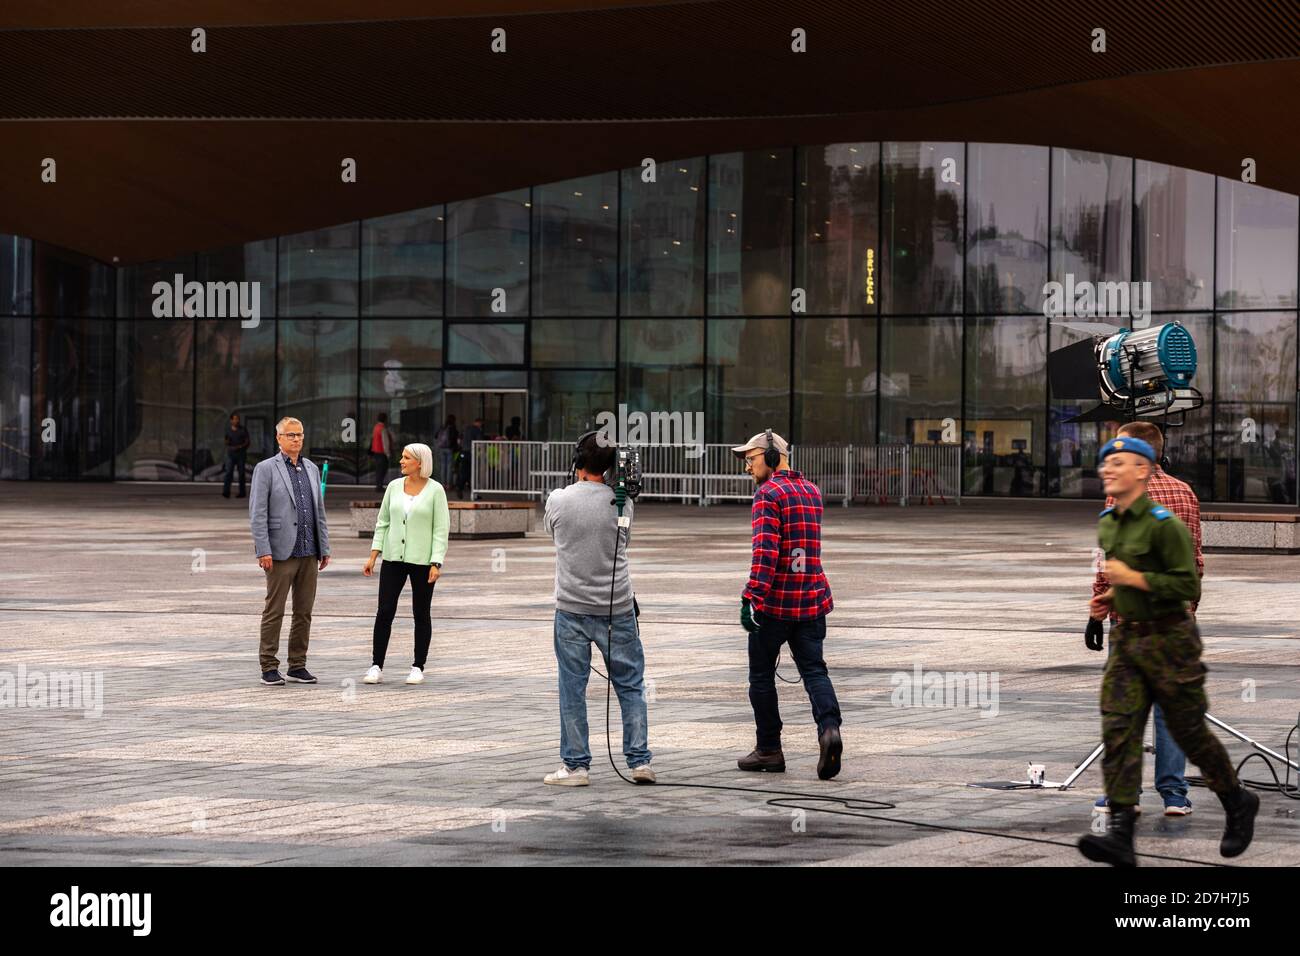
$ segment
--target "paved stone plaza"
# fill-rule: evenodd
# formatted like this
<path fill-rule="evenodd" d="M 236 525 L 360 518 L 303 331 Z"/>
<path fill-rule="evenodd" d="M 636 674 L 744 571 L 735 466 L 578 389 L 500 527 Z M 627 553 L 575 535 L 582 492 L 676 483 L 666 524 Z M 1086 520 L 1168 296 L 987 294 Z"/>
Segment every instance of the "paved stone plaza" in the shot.
<path fill-rule="evenodd" d="M 363 686 L 378 582 L 359 573 L 369 543 L 349 533 L 347 502 L 374 492 L 330 488 L 333 564 L 321 575 L 308 664 L 321 683 L 264 688 L 258 682 L 257 633 L 264 583 L 252 556 L 245 504 L 207 486 L 0 483 L 0 673 L 86 672 L 102 677 L 102 717 L 71 708 L 5 707 L 0 718 L 0 864 L 627 864 L 1076 865 L 1084 862 L 1073 847 L 1102 785 L 1098 764 L 1069 792 L 970 789 L 967 782 L 1022 778 L 1029 761 L 1046 763 L 1049 780 L 1062 780 L 1098 741 L 1097 691 L 1104 657 L 1083 648 L 1096 503 L 971 501 L 955 507 L 828 509 L 823 554 L 836 600 L 825 651 L 844 713 L 845 771 L 832 783 L 815 779 L 816 742 L 802 686 L 780 684 L 788 773 L 742 775 L 734 762 L 754 745 L 738 599 L 749 566 L 748 508 L 732 505 L 704 509 L 643 502 L 630 547 L 649 681 L 650 742 L 660 781 L 768 788 L 896 804 L 874 816 L 986 831 L 979 835 L 871 819 L 769 806 L 763 794 L 625 785 L 604 756 L 605 683 L 594 675 L 588 692 L 594 757 L 589 789 L 545 788 L 540 778 L 559 764 L 557 696 L 551 629 L 552 546 L 540 531 L 523 540 L 453 542 L 434 599 L 434 635 L 426 684 L 404 686 L 411 646 L 409 594 L 403 596 L 382 686 Z M 1210 555 L 1202 621 L 1212 713 L 1278 751 L 1299 710 L 1300 557 Z M 1216 798 L 1193 787 L 1193 816 L 1163 818 L 1147 756 L 1139 851 L 1215 863 L 1223 816 Z M 1280 794 L 1264 794 L 1255 844 L 1240 864 L 1300 865 L 1300 821 Z M 895 706 L 917 670 L 980 673 L 998 693 L 971 706 Z M 1264 765 L 1251 760 L 1245 776 L 1266 779 Z M 1225 737 L 1235 763 L 1249 750 Z M 621 747 L 614 701 L 614 749 Z"/>

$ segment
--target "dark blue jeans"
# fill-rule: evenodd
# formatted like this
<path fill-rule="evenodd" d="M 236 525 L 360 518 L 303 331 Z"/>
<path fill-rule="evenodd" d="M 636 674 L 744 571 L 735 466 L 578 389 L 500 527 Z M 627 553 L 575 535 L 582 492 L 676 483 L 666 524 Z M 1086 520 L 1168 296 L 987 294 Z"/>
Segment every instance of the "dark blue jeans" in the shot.
<path fill-rule="evenodd" d="M 776 684 L 776 665 L 781 646 L 788 646 L 811 702 L 812 714 L 819 734 L 831 727 L 839 727 L 841 723 L 840 709 L 823 656 L 823 645 L 826 629 L 825 616 L 803 621 L 783 621 L 766 615 L 754 614 L 761 626 L 758 632 L 749 634 L 749 698 L 754 711 L 757 733 L 757 746 L 765 751 L 781 748 L 782 721 L 779 712 Z"/>
<path fill-rule="evenodd" d="M 244 496 L 246 492 L 245 482 L 246 450 L 237 452 L 227 452 L 223 472 L 223 494 L 229 496 L 231 489 L 233 474 L 238 470 L 239 495 Z"/>

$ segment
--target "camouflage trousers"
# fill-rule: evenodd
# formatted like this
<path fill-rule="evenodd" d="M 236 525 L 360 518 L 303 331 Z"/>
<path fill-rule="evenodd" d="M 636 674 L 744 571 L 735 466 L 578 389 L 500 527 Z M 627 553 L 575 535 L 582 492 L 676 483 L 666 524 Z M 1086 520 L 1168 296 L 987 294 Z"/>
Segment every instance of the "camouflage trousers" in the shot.
<path fill-rule="evenodd" d="M 1167 729 L 1189 760 L 1200 769 L 1208 787 L 1216 793 L 1227 793 L 1237 788 L 1237 778 L 1226 750 L 1205 721 L 1208 704 L 1204 686 L 1207 669 L 1201 660 L 1202 644 L 1195 620 L 1189 615 L 1183 619 L 1115 624 L 1110 633 L 1111 651 L 1102 682 L 1101 699 L 1104 752 L 1102 765 L 1107 796 L 1112 805 L 1133 805 L 1138 802 L 1141 782 L 1144 730 L 1152 703 L 1161 705 Z"/>

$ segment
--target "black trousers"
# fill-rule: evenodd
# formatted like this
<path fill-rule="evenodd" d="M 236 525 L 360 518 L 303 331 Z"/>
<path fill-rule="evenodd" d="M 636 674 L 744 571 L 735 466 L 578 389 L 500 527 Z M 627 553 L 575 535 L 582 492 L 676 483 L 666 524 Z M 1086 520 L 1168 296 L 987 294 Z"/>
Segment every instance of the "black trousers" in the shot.
<path fill-rule="evenodd" d="M 414 666 L 424 669 L 431 640 L 431 602 L 435 585 L 428 582 L 429 565 L 382 561 L 380 569 L 378 608 L 374 624 L 372 663 L 383 667 L 399 597 L 408 578 L 411 580 L 413 613 L 415 622 L 415 651 Z"/>
<path fill-rule="evenodd" d="M 749 634 L 749 697 L 755 716 L 758 747 L 765 750 L 780 749 L 783 724 L 780 718 L 776 685 L 776 665 L 782 643 L 788 646 L 809 698 L 818 734 L 842 724 L 840 709 L 823 655 L 826 621 L 825 614 L 813 620 L 785 621 L 763 614 L 759 632 Z"/>
<path fill-rule="evenodd" d="M 376 471 L 376 489 L 381 491 L 385 489 L 387 473 L 390 465 L 388 456 L 382 452 L 372 451 L 369 453 Z"/>

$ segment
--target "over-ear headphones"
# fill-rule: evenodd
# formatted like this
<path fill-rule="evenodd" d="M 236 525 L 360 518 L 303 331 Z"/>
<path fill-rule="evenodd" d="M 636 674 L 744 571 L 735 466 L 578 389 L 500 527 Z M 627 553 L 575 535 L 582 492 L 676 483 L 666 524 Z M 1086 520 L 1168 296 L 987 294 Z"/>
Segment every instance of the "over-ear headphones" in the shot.
<path fill-rule="evenodd" d="M 767 468 L 775 469 L 779 466 L 780 460 L 780 451 L 774 446 L 772 430 L 770 427 L 765 430 L 766 446 L 763 459 Z"/>
<path fill-rule="evenodd" d="M 588 439 L 599 434 L 599 430 L 593 430 L 580 435 L 576 442 L 572 453 L 571 472 L 576 480 L 576 471 L 580 468 L 587 471 L 586 453 L 583 448 L 584 442 Z"/>

